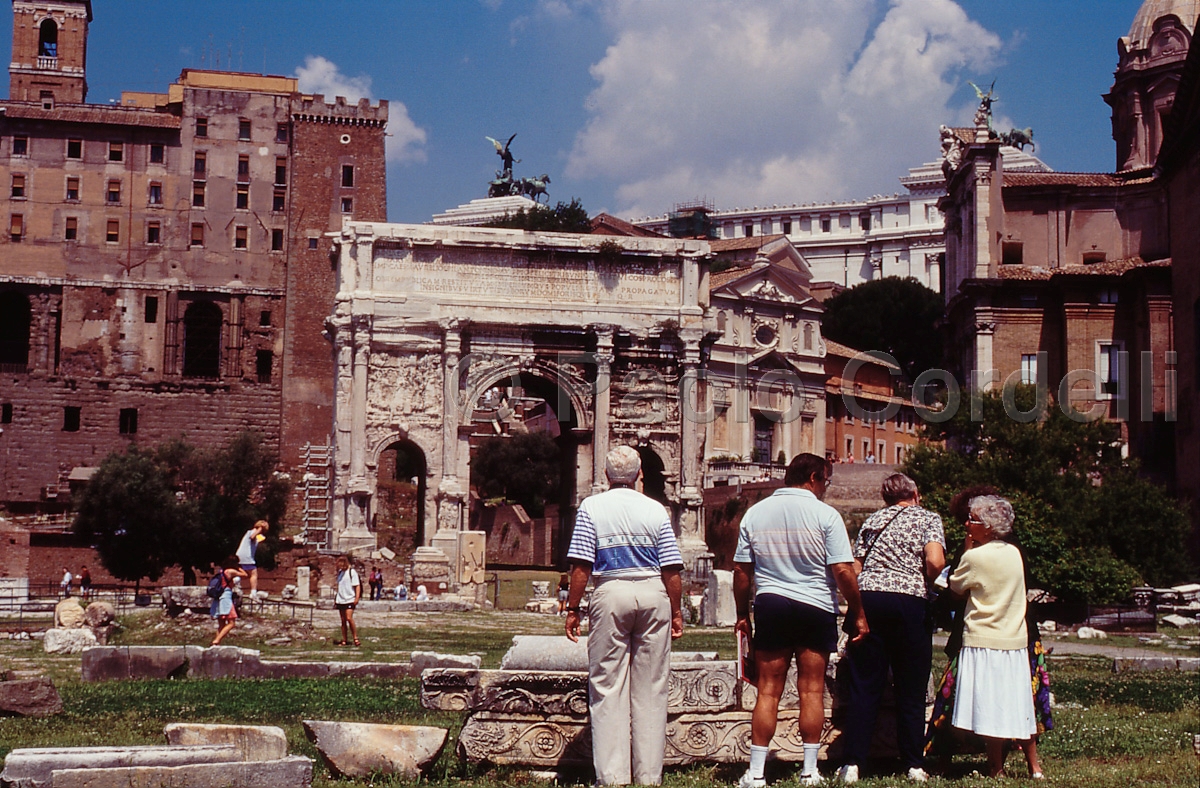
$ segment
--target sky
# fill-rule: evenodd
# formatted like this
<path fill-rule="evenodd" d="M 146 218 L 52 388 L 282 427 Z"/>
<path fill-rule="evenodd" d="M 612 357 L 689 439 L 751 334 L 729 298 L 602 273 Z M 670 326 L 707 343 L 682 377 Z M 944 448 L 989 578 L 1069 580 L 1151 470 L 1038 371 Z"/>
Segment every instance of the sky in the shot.
<path fill-rule="evenodd" d="M 578 198 L 592 216 L 603 210 L 628 219 L 664 215 L 676 204 L 704 198 L 720 209 L 857 199 L 900 191 L 899 176 L 939 155 L 938 125 L 968 125 L 978 101 L 968 81 L 994 86 L 996 128 L 1032 127 L 1039 157 L 1057 171 L 1110 171 L 1115 167 L 1109 108 L 1100 97 L 1112 86 L 1119 37 L 1127 33 L 1141 0 L 486 0 L 157 0 L 94 0 L 88 57 L 89 102 L 108 103 L 125 90 L 164 92 L 184 68 L 213 68 L 295 76 L 305 92 L 389 100 L 388 215 L 391 222 L 417 222 L 481 196 L 501 163 L 487 137 L 506 139 L 514 133 L 515 177 L 550 176 L 550 203 Z M 10 60 L 11 14 L 4 14 L 0 57 Z"/>

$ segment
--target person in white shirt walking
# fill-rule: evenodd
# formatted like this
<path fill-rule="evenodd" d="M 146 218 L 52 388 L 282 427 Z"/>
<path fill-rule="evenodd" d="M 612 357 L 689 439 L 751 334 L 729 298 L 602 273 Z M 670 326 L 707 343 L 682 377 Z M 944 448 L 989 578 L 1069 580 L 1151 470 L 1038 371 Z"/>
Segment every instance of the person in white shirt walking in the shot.
<path fill-rule="evenodd" d="M 357 570 L 351 566 L 348 556 L 340 555 L 336 561 L 337 572 L 335 602 L 341 621 L 342 639 L 335 645 L 346 646 L 352 641 L 355 646 L 361 646 L 354 618 L 354 611 L 361 598 L 362 588 Z"/>

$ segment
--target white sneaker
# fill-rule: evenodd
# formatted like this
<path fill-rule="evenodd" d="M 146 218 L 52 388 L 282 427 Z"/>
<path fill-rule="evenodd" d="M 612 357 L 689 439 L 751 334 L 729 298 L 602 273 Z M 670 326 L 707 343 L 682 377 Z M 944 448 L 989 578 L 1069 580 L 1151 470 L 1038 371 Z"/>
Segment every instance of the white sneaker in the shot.
<path fill-rule="evenodd" d="M 923 782 L 928 780 L 929 776 L 923 768 L 917 767 L 910 767 L 907 773 L 908 779 L 914 781 Z"/>
<path fill-rule="evenodd" d="M 811 786 L 820 785 L 823 783 L 823 779 L 819 772 L 814 771 L 813 773 L 805 775 L 801 775 L 798 782 L 802 785 L 807 785 Z"/>
<path fill-rule="evenodd" d="M 749 769 L 740 779 L 738 784 L 739 788 L 765 788 L 766 784 L 765 778 L 758 778 L 752 777 Z"/>
<path fill-rule="evenodd" d="M 838 777 L 843 783 L 848 784 L 856 783 L 859 779 L 859 772 L 858 765 L 854 764 L 846 764 L 838 772 Z"/>

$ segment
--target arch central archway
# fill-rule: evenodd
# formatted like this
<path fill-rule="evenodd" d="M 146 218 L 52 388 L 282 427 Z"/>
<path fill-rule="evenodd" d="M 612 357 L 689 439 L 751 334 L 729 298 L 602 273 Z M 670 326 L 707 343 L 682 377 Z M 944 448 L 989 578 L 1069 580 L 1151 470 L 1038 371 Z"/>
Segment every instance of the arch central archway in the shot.
<path fill-rule="evenodd" d="M 379 546 L 388 548 L 405 557 L 412 555 L 416 549 L 426 543 L 426 531 L 425 527 L 428 465 L 424 451 L 414 441 L 403 439 L 389 444 L 380 452 L 376 467 L 376 489 L 371 523 Z"/>

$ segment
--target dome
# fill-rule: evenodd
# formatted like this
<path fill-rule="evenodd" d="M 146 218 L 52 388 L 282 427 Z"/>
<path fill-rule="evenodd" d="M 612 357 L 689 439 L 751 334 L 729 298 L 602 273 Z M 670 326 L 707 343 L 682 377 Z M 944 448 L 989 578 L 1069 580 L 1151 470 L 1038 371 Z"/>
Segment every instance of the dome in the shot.
<path fill-rule="evenodd" d="M 1200 14 L 1200 0 L 1145 0 L 1138 11 L 1124 42 L 1128 51 L 1142 50 L 1147 49 L 1154 32 L 1155 22 L 1165 16 L 1172 15 L 1178 19 L 1189 35 L 1194 34 L 1197 19 Z"/>

